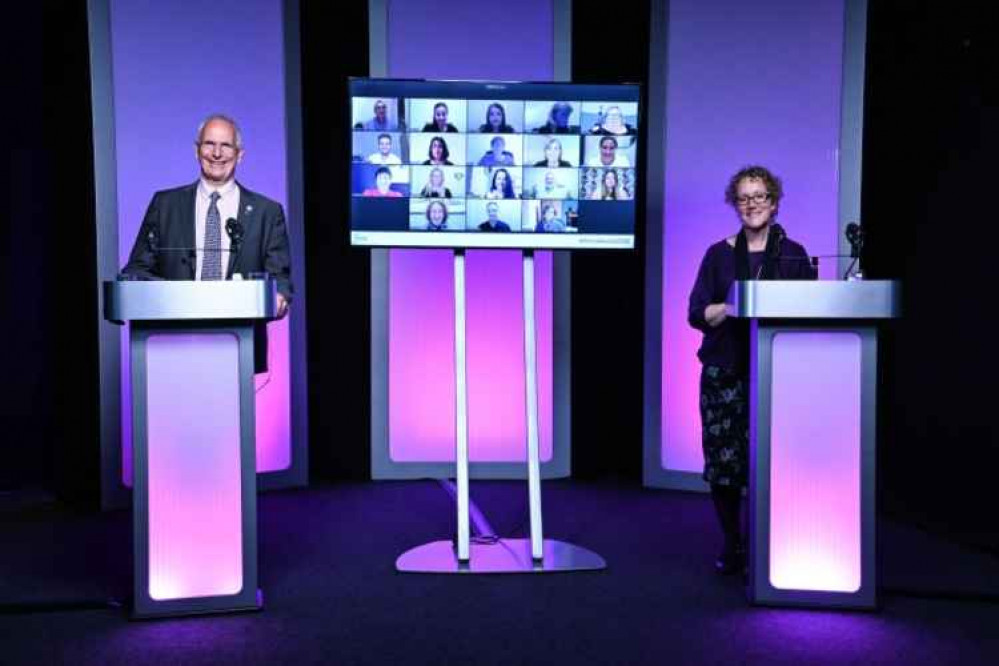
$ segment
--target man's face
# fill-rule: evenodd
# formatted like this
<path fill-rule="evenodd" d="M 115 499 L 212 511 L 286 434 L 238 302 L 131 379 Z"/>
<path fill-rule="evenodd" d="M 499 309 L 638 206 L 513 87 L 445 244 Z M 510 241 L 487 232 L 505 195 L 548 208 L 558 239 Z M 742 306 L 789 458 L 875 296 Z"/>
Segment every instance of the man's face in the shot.
<path fill-rule="evenodd" d="M 383 100 L 379 100 L 375 103 L 374 110 L 374 114 L 379 123 L 384 123 L 387 113 L 387 105 Z"/>
<path fill-rule="evenodd" d="M 378 149 L 381 154 L 386 156 L 390 153 L 392 142 L 391 138 L 387 137 L 383 137 L 378 140 Z"/>
<path fill-rule="evenodd" d="M 236 147 L 235 128 L 229 123 L 220 119 L 213 119 L 204 126 L 196 149 L 196 153 L 201 169 L 202 177 L 211 184 L 221 185 L 226 183 L 233 178 L 236 166 L 242 158 L 244 152 Z"/>
<path fill-rule="evenodd" d="M 545 185 L 549 188 L 553 187 L 555 183 L 555 174 L 551 171 L 546 171 L 544 181 L 545 181 Z"/>
<path fill-rule="evenodd" d="M 490 222 L 495 222 L 498 218 L 498 206 L 495 204 L 489 204 L 487 207 L 488 218 Z"/>
<path fill-rule="evenodd" d="M 615 158 L 616 147 L 613 140 L 606 139 L 600 142 L 600 153 L 601 161 L 605 164 L 609 164 L 613 162 Z"/>
<path fill-rule="evenodd" d="M 492 151 L 497 154 L 501 154 L 505 148 L 505 142 L 503 138 L 499 137 L 492 138 L 491 145 Z"/>

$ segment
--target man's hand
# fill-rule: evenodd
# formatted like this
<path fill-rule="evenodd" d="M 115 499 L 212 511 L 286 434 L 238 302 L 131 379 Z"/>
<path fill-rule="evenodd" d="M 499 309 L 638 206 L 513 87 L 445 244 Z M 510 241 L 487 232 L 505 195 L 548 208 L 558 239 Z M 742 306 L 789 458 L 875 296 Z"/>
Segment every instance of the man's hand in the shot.
<path fill-rule="evenodd" d="M 281 318 L 285 317 L 288 311 L 289 307 L 289 302 L 281 293 L 277 293 L 277 318 Z"/>

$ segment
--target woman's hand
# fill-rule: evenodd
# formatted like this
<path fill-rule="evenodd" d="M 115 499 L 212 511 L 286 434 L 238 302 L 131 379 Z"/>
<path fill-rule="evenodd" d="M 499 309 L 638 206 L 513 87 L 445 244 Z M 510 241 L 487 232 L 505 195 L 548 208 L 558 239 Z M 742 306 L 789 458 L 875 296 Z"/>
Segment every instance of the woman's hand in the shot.
<path fill-rule="evenodd" d="M 727 317 L 727 307 L 725 303 L 716 303 L 710 304 L 705 308 L 705 319 L 710 327 L 716 327 L 722 323 Z"/>

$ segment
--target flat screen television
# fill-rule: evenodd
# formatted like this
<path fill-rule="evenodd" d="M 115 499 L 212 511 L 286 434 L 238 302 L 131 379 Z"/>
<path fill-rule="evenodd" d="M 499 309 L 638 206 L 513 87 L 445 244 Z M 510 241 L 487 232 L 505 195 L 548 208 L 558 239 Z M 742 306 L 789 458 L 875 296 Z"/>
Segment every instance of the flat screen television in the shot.
<path fill-rule="evenodd" d="M 631 249 L 635 245 L 636 195 L 642 153 L 639 138 L 640 87 L 636 84 L 592 85 L 588 84 L 437 81 L 354 78 L 349 81 L 350 125 L 352 151 L 350 225 L 353 246 L 398 247 L 554 249 Z"/>

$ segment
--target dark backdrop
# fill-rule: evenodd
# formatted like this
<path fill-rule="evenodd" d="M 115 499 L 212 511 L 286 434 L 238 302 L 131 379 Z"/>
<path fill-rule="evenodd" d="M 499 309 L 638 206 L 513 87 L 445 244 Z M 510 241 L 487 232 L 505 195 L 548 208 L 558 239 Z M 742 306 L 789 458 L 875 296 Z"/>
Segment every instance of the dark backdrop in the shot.
<path fill-rule="evenodd" d="M 94 186 L 86 2 L 42 2 L 19 5 L 8 32 L 9 68 L 15 86 L 5 110 L 11 115 L 7 134 L 10 145 L 9 217 L 4 227 L 4 298 L 2 420 L 0 424 L 0 492 L 46 489 L 74 502 L 93 503 L 99 491 L 96 290 Z"/>
<path fill-rule="evenodd" d="M 999 522 L 995 508 L 995 472 L 999 467 L 999 425 L 994 411 L 998 394 L 995 329 L 997 224 L 995 210 L 997 104 L 994 51 L 986 46 L 995 33 L 978 3 L 873 2 L 870 10 L 864 148 L 863 223 L 870 236 L 864 263 L 872 276 L 902 279 L 904 290 L 904 318 L 887 330 L 883 345 L 879 424 L 882 506 L 887 511 L 999 552 Z"/>
<path fill-rule="evenodd" d="M 872 277 L 901 278 L 905 287 L 905 318 L 884 332 L 879 420 L 881 505 L 889 512 L 962 540 L 999 549 L 991 477 L 997 467 L 996 358 L 992 320 L 996 233 L 992 201 L 997 107 L 994 85 L 986 78 L 986 12 L 969 2 L 938 9 L 927 3 L 871 1 L 865 118 L 863 223 L 869 235 L 865 266 Z M 4 465 L 0 465 L 0 489 L 45 487 L 73 500 L 96 500 L 98 484 L 97 365 L 93 167 L 85 2 L 45 2 L 22 6 L 12 45 L 17 64 L 12 70 L 20 103 L 11 105 L 10 223 L 4 229 L 4 275 L 7 288 L 2 421 Z M 309 313 L 310 453 L 314 480 L 369 477 L 369 252 L 347 246 L 345 75 L 367 75 L 367 7 L 362 3 L 302 2 L 302 35 Z M 577 254 L 573 260 L 573 469 L 578 478 L 620 478 L 638 484 L 641 467 L 643 287 L 643 253 Z M 573 13 L 574 44 L 602 46 L 573 52 L 575 81 L 646 81 L 648 2 L 631 0 L 616 11 L 612 30 L 608 30 L 602 3 L 576 2 Z"/>

